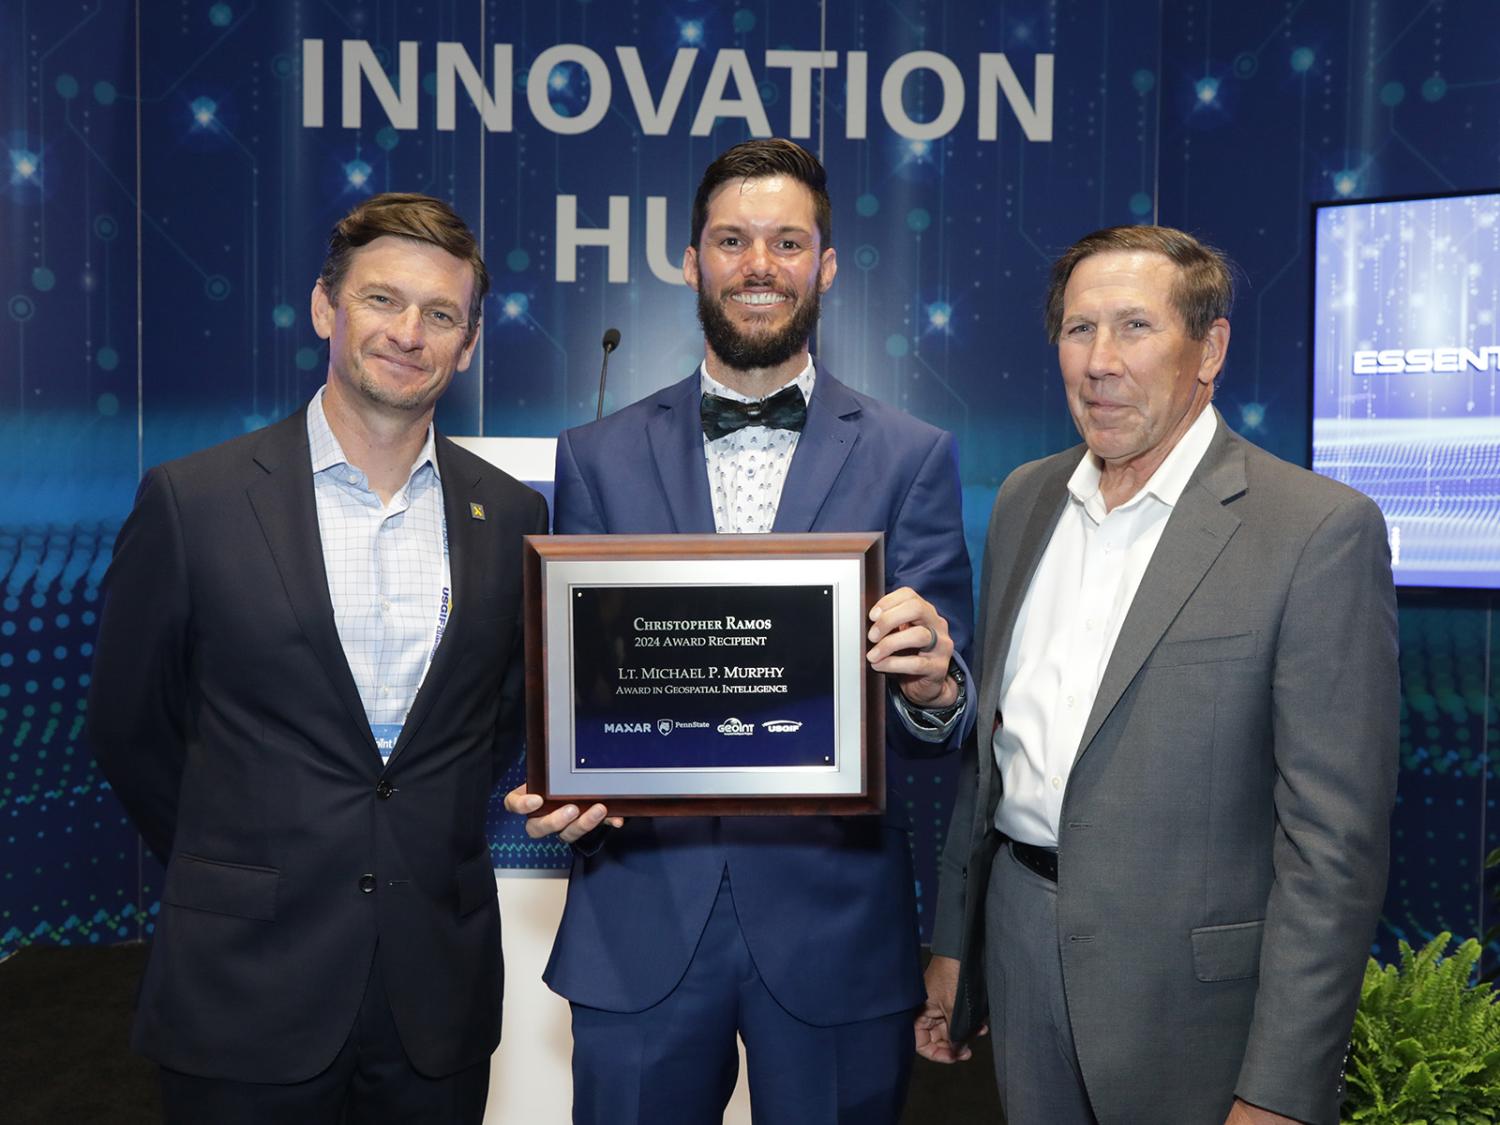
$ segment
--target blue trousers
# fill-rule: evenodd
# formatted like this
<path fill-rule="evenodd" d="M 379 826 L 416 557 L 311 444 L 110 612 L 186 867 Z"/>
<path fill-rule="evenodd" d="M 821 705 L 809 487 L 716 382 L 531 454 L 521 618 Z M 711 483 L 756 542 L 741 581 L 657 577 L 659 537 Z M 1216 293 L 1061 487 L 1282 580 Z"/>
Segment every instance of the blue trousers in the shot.
<path fill-rule="evenodd" d="M 897 1125 L 904 1102 L 914 1052 L 913 1013 L 905 1010 L 871 1020 L 824 1027 L 801 1022 L 780 1006 L 763 983 L 740 931 L 727 871 L 699 945 L 681 982 L 665 1000 L 642 1012 L 618 1013 L 573 1004 L 574 1125 L 718 1125 L 739 1075 L 736 1034 L 744 1040 L 754 1125 Z"/>

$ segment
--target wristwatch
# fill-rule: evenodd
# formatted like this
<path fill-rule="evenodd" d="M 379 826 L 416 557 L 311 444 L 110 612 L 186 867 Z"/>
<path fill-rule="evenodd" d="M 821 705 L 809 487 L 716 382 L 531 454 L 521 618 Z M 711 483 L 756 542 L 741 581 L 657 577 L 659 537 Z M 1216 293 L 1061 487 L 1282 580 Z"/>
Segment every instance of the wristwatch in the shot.
<path fill-rule="evenodd" d="M 965 707 L 966 699 L 966 676 L 956 660 L 950 660 L 947 675 L 955 681 L 958 693 L 954 704 L 943 708 L 925 708 L 921 709 L 927 718 L 938 725 L 946 724 Z"/>

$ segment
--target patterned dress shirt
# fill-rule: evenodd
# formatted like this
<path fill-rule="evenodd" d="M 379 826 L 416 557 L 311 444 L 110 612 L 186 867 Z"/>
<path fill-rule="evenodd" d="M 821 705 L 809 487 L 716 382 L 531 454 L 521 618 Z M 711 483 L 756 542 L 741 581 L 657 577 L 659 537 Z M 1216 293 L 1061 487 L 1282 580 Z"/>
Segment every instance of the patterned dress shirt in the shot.
<path fill-rule="evenodd" d="M 404 486 L 384 505 L 363 472 L 350 464 L 326 420 L 320 388 L 306 415 L 321 543 L 337 632 L 383 759 L 388 757 L 419 689 L 452 608 L 451 581 L 442 490 L 432 425 Z"/>

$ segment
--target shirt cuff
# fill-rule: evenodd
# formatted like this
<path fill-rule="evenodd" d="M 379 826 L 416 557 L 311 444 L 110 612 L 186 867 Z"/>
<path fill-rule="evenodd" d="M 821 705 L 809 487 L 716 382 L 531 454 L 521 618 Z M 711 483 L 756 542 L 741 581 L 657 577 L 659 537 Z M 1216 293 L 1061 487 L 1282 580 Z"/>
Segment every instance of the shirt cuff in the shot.
<path fill-rule="evenodd" d="M 967 683 L 963 675 L 956 676 L 958 684 L 958 696 L 956 702 L 948 707 L 935 710 L 919 707 L 909 702 L 897 687 L 890 686 L 890 694 L 898 715 L 906 729 L 918 740 L 934 744 L 946 741 L 957 723 L 963 716 L 967 699 Z"/>

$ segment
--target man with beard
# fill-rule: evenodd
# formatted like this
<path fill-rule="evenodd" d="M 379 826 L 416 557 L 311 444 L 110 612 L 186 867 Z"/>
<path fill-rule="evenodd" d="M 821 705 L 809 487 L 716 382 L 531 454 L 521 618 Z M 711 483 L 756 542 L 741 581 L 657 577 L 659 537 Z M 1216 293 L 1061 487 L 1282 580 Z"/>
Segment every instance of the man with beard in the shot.
<path fill-rule="evenodd" d="M 446 203 L 423 195 L 382 194 L 363 201 L 335 226 L 310 306 L 313 329 L 330 344 L 326 383 L 305 407 L 275 425 L 147 471 L 109 567 L 88 711 L 88 737 L 103 772 L 166 873 L 152 950 L 138 998 L 133 1047 L 160 1065 L 165 1120 L 194 1123 L 432 1122 L 477 1125 L 485 1111 L 490 1056 L 501 1035 L 500 921 L 484 824 L 489 790 L 519 746 L 521 538 L 548 526 L 543 498 L 434 431 L 435 402 L 473 357 L 488 278 L 474 235 Z"/>
<path fill-rule="evenodd" d="M 545 979 L 573 1003 L 574 1122 L 699 1124 L 720 1120 L 737 1078 L 736 1032 L 745 1041 L 752 1103 L 757 1121 L 893 1123 L 899 1118 L 910 1068 L 912 1011 L 922 1001 L 916 911 L 899 756 L 928 756 L 956 746 L 968 718 L 962 659 L 970 636 L 971 589 L 952 436 L 842 386 L 807 350 L 820 299 L 837 272 L 824 170 L 811 154 L 785 140 L 756 140 L 731 148 L 710 165 L 697 192 L 683 276 L 697 292 L 706 359 L 690 377 L 604 419 L 562 434 L 556 459 L 556 530 L 566 533 L 884 532 L 887 590 L 871 613 L 869 661 L 890 683 L 888 812 L 882 817 L 609 818 L 605 806 L 566 807 L 527 823 L 533 837 L 555 832 L 576 848 L 567 905 Z M 521 787 L 506 799 L 511 811 L 532 813 L 541 801 Z"/>

